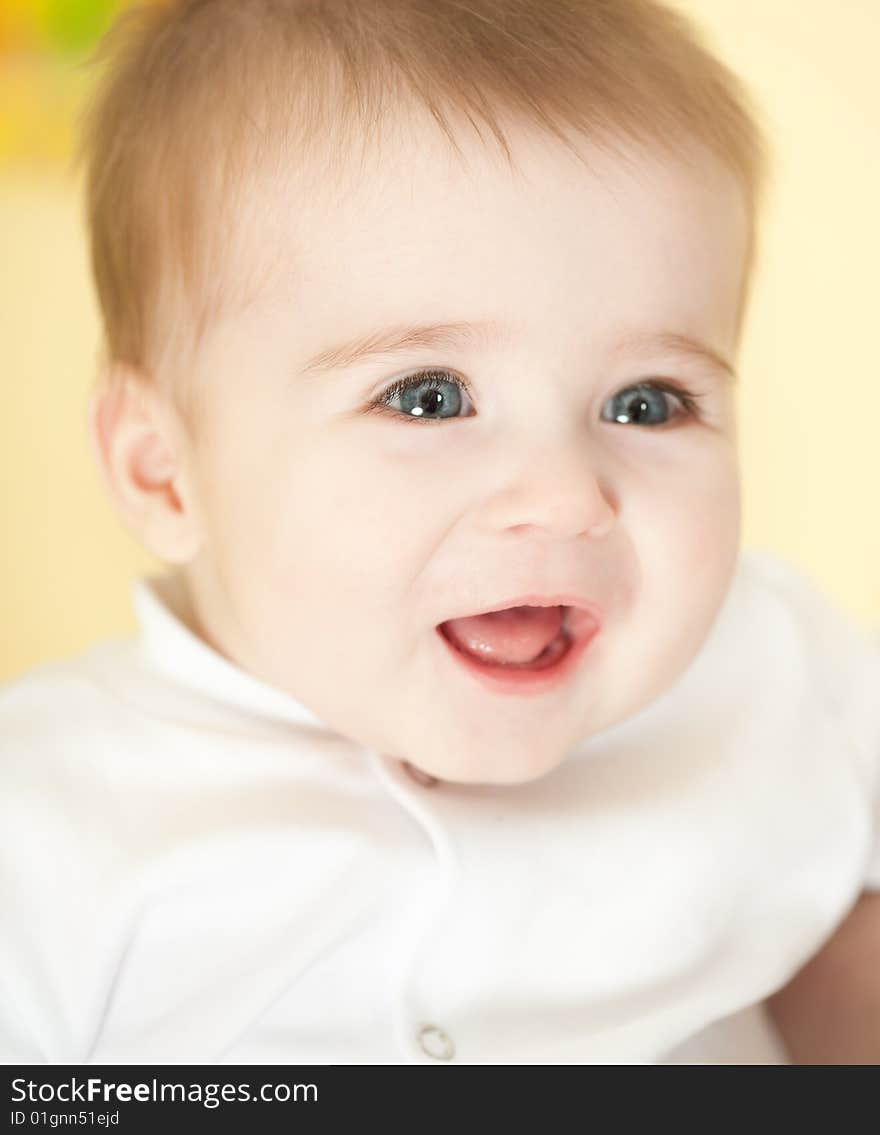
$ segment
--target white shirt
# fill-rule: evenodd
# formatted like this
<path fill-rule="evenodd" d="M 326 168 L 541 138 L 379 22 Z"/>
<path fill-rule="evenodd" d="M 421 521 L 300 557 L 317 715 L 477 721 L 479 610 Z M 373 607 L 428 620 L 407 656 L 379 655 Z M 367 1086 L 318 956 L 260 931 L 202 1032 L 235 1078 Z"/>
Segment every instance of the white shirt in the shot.
<path fill-rule="evenodd" d="M 399 761 L 338 736 L 300 702 L 246 674 L 193 635 L 173 610 L 174 577 L 148 577 L 132 586 L 139 633 L 33 669 L 0 690 L 0 1053 L 5 1063 L 419 1064 L 782 1063 L 786 1058 L 759 1005 L 821 947 L 864 887 L 880 887 L 878 780 L 880 773 L 880 647 L 797 570 L 767 552 L 743 552 L 734 582 L 703 649 L 674 687 L 634 717 L 580 743 L 557 769 L 534 783 L 501 787 L 420 783 Z"/>

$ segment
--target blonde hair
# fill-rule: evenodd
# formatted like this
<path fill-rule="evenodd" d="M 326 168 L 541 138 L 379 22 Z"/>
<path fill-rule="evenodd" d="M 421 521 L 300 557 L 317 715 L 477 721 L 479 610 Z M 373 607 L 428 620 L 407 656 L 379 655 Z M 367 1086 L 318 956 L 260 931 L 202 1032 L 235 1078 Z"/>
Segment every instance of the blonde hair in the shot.
<path fill-rule="evenodd" d="M 248 211 L 247 186 L 257 171 L 276 171 L 320 157 L 320 195 L 353 159 L 353 147 L 377 145 L 378 126 L 408 98 L 423 104 L 458 153 L 452 122 L 463 115 L 482 139 L 479 122 L 486 124 L 508 162 L 513 158 L 500 121 L 503 115 L 540 126 L 570 147 L 567 128 L 604 145 L 626 138 L 685 158 L 694 141 L 713 151 L 740 180 L 750 220 L 750 247 L 741 304 L 744 308 L 754 258 L 755 228 L 768 175 L 768 150 L 758 113 L 740 79 L 710 52 L 686 17 L 652 0 L 164 0 L 130 8 L 117 19 L 87 64 L 104 68 L 82 117 L 76 161 L 86 163 L 85 200 L 92 266 L 104 329 L 102 375 L 116 361 L 130 364 L 162 384 L 190 424 L 193 406 L 184 380 L 189 357 L 212 320 L 244 297 L 248 283 L 229 271 L 237 231 Z"/>

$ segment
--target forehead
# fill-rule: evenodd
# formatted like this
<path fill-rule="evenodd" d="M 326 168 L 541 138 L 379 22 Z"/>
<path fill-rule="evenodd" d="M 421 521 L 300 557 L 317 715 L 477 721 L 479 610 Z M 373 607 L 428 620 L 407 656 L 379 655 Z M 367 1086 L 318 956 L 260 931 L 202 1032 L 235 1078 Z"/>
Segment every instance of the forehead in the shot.
<path fill-rule="evenodd" d="M 318 348 L 341 335 L 416 321 L 463 319 L 496 320 L 515 328 L 539 323 L 545 333 L 571 334 L 574 319 L 581 335 L 598 335 L 610 324 L 648 330 L 651 324 L 702 333 L 732 346 L 748 238 L 748 220 L 743 196 L 733 175 L 712 156 L 695 148 L 687 162 L 621 142 L 615 152 L 584 139 L 577 142 L 581 160 L 555 139 L 536 130 L 507 128 L 515 169 L 477 139 L 460 138 L 463 160 L 434 128 L 386 139 L 360 163 L 323 182 L 316 166 L 308 175 L 262 183 L 257 215 L 272 222 L 251 228 L 250 255 L 269 254 L 271 265 L 256 301 L 265 309 L 278 305 L 302 318 L 304 345 Z"/>

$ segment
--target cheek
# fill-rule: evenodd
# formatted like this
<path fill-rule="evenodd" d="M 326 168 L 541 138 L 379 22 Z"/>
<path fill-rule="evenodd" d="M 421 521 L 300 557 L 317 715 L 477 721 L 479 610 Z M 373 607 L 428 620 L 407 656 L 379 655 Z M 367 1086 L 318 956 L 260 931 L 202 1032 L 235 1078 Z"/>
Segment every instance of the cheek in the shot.
<path fill-rule="evenodd" d="M 709 591 L 718 586 L 725 586 L 738 553 L 741 533 L 741 489 L 735 444 L 726 444 L 718 459 L 708 462 L 694 474 L 682 495 L 681 544 L 683 558 L 690 567 L 690 576 L 695 586 L 701 586 Z"/>
<path fill-rule="evenodd" d="M 664 556 L 661 560 L 665 565 L 665 588 L 667 609 L 678 624 L 685 658 L 697 649 L 726 596 L 737 564 L 741 534 L 739 480 L 734 466 L 721 466 L 707 471 L 679 496 L 679 508 L 671 515 Z"/>
<path fill-rule="evenodd" d="M 726 590 L 738 556 L 741 530 L 741 492 L 735 443 L 729 439 L 714 439 L 704 447 L 693 450 L 688 461 L 656 468 L 653 478 L 638 477 L 623 490 L 621 520 L 639 565 L 640 591 L 653 602 L 665 605 L 675 602 L 680 616 L 686 619 L 688 610 L 698 611 L 720 600 Z"/>
<path fill-rule="evenodd" d="M 652 483 L 640 482 L 640 492 L 630 485 L 630 510 L 620 531 L 628 544 L 627 566 L 621 573 L 630 583 L 621 586 L 625 594 L 617 658 L 621 672 L 640 674 L 643 700 L 657 695 L 669 686 L 699 652 L 729 590 L 738 559 L 740 532 L 740 496 L 736 462 L 728 453 L 725 459 L 692 463 L 689 477 L 656 477 Z"/>
<path fill-rule="evenodd" d="M 274 506 L 263 536 L 275 569 L 290 577 L 314 576 L 348 592 L 398 595 L 402 580 L 409 578 L 425 554 L 442 497 L 428 485 L 381 459 L 382 455 L 345 446 L 317 445 L 282 463 L 273 478 Z"/>

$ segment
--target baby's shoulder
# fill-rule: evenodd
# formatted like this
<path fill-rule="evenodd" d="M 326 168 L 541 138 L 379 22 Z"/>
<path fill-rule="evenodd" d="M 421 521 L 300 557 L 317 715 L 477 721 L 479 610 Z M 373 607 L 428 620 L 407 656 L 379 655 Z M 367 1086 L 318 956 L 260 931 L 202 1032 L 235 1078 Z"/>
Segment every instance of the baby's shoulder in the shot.
<path fill-rule="evenodd" d="M 122 708 L 101 680 L 102 667 L 117 667 L 124 673 L 128 664 L 128 646 L 107 640 L 69 658 L 40 663 L 0 686 L 0 907 L 5 913 L 0 930 L 0 946 L 7 985 L 0 1013 L 0 1057 L 8 1051 L 31 1054 L 34 1060 L 82 1060 L 89 1041 L 77 1032 L 80 1008 L 98 995 L 108 954 L 117 948 L 118 922 L 127 917 L 127 885 L 132 857 L 128 847 L 128 815 L 121 806 L 119 761 L 125 759 L 121 730 Z M 58 1009 L 53 1019 L 47 1011 L 50 1003 Z"/>
<path fill-rule="evenodd" d="M 836 657 L 836 663 L 849 659 L 857 664 L 880 656 L 880 627 L 871 628 L 859 621 L 836 599 L 810 571 L 773 552 L 760 548 L 753 548 L 742 552 L 736 575 L 736 586 L 742 598 L 775 623 L 786 625 L 799 636 L 800 643 L 824 656 L 842 651 L 845 657 Z"/>
<path fill-rule="evenodd" d="M 73 656 L 44 662 L 30 668 L 0 686 L 0 779 L 5 797 L 28 785 L 41 787 L 48 796 L 57 791 L 59 785 L 74 777 L 87 780 L 89 767 L 119 727 L 119 708 L 100 676 L 107 667 L 123 669 L 130 664 L 132 646 L 128 640 L 105 640 Z"/>
<path fill-rule="evenodd" d="M 122 640 L 106 640 L 94 644 L 73 655 L 49 659 L 22 670 L 0 684 L 0 713 L 24 706 L 35 700 L 49 695 L 60 696 L 69 691 L 91 683 L 95 659 L 110 652 L 118 651 L 127 644 Z"/>
<path fill-rule="evenodd" d="M 832 596 L 811 572 L 768 550 L 757 548 L 742 552 L 735 583 L 741 602 L 750 606 L 752 617 L 745 625 L 751 634 L 757 630 L 758 637 L 750 646 L 751 651 L 771 650 L 775 664 L 787 666 L 790 675 L 800 673 L 803 685 L 835 715 L 842 717 L 858 737 L 861 748 L 869 747 L 874 758 L 880 760 L 880 629 L 863 624 Z"/>

